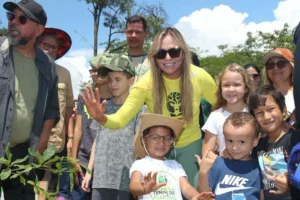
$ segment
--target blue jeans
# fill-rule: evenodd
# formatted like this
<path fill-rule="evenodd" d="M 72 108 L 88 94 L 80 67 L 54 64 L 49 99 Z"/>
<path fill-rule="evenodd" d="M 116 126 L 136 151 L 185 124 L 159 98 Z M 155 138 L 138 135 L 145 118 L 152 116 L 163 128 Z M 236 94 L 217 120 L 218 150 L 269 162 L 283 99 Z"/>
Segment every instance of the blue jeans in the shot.
<path fill-rule="evenodd" d="M 79 184 L 78 187 L 75 183 L 74 186 L 73 191 L 72 191 L 70 200 L 91 200 L 92 194 L 92 192 L 88 192 L 88 193 L 84 191 L 83 191 L 81 187 L 82 183 L 83 180 L 81 176 L 79 176 L 78 179 Z M 89 184 L 89 188 L 93 189 L 92 188 L 92 178 Z M 87 173 L 86 172 L 86 170 L 82 168 L 83 174 Z"/>
<path fill-rule="evenodd" d="M 59 182 L 59 191 L 58 196 L 59 196 L 69 199 L 70 197 L 70 175 L 68 171 L 67 172 L 63 172 L 61 176 L 58 178 L 60 179 Z M 68 164 L 67 159 L 63 159 L 62 163 L 61 161 L 62 167 L 62 168 L 66 168 L 69 169 L 69 168 Z"/>
<path fill-rule="evenodd" d="M 70 197 L 70 179 L 69 168 L 68 164 L 67 159 L 63 159 L 61 162 L 62 166 L 62 168 L 68 169 L 67 171 L 62 173 L 60 176 L 57 174 L 51 174 L 51 179 L 49 183 L 48 190 L 50 192 L 56 192 L 57 189 L 58 179 L 59 176 L 59 187 L 58 196 L 65 197 L 63 198 L 69 199 Z M 66 157 L 67 155 L 67 150 L 66 145 L 64 149 L 62 152 L 55 154 L 58 156 L 62 157 L 62 156 Z"/>

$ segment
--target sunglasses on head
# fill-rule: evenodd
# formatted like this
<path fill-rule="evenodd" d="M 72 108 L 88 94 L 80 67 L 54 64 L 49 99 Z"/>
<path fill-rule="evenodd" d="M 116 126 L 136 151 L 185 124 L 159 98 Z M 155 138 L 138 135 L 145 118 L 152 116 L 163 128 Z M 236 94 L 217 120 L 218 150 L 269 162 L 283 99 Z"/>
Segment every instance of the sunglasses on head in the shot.
<path fill-rule="evenodd" d="M 260 77 L 260 75 L 258 74 L 251 74 L 252 79 L 254 79 L 254 80 Z"/>
<path fill-rule="evenodd" d="M 282 69 L 286 67 L 289 62 L 288 60 L 281 60 L 276 63 L 274 62 L 269 62 L 265 64 L 267 65 L 265 65 L 267 70 L 271 70 L 275 68 L 276 65 L 278 67 L 276 68 Z"/>
<path fill-rule="evenodd" d="M 171 48 L 167 50 L 161 49 L 155 54 L 155 58 L 158 59 L 165 59 L 167 54 L 168 53 L 171 58 L 177 58 L 179 57 L 181 52 L 181 48 L 179 47 L 174 47 L 176 48 Z"/>
<path fill-rule="evenodd" d="M 18 15 L 18 20 L 21 25 L 22 25 L 26 24 L 29 19 L 30 18 L 28 18 L 24 15 L 20 15 L 19 17 Z M 17 17 L 15 13 L 11 12 L 7 12 L 6 14 L 7 18 L 8 21 L 12 21 Z"/>

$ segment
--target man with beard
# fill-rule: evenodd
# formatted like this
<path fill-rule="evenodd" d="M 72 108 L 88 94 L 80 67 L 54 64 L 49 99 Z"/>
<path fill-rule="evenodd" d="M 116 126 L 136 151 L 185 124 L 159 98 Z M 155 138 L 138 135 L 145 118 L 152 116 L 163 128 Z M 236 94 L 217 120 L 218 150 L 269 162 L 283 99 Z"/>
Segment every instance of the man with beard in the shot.
<path fill-rule="evenodd" d="M 8 38 L 2 43 L 0 51 L 0 132 L 1 136 L 0 147 L 0 157 L 4 156 L 6 147 L 10 142 L 10 150 L 12 153 L 12 160 L 23 158 L 28 155 L 28 148 L 30 147 L 38 152 L 43 153 L 47 146 L 49 136 L 52 128 L 59 119 L 59 112 L 57 82 L 57 78 L 55 66 L 53 59 L 48 56 L 41 50 L 35 46 L 36 38 L 43 33 L 47 18 L 46 14 L 41 5 L 31 0 L 23 0 L 18 3 L 7 2 L 2 5 L 7 10 L 8 28 Z M 8 178 L 0 183 L 4 191 L 4 196 L 6 200 L 13 200 L 21 198 L 25 200 L 35 200 L 33 188 L 31 185 L 23 185 L 19 178 L 13 179 Z M 24 178 L 33 179 L 35 174 L 33 170 Z M 7 167 L 2 165 L 1 170 Z M 28 162 L 32 162 L 31 156 Z"/>
<path fill-rule="evenodd" d="M 145 53 L 143 45 L 144 45 L 144 40 L 146 39 L 147 35 L 147 22 L 142 16 L 136 15 L 133 16 L 129 17 L 126 22 L 126 27 L 125 34 L 127 39 L 128 49 L 128 56 L 131 62 L 131 66 L 134 68 L 135 76 L 135 81 L 137 81 L 144 73 L 148 71 L 149 67 L 147 66 L 149 65 L 147 57 L 147 53 Z"/>

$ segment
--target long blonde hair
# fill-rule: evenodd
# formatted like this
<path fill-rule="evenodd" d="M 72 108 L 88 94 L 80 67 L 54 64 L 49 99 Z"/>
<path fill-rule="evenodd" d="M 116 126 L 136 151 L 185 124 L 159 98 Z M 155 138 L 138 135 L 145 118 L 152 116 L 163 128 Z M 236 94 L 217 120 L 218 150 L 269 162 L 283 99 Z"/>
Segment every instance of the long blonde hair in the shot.
<path fill-rule="evenodd" d="M 154 112 L 162 115 L 162 108 L 163 98 L 167 99 L 167 95 L 163 77 L 163 72 L 158 65 L 155 58 L 155 54 L 160 50 L 161 44 L 162 39 L 168 35 L 169 35 L 175 40 L 178 45 L 182 50 L 182 55 L 183 59 L 181 67 L 180 89 L 181 95 L 181 110 L 183 118 L 188 123 L 192 121 L 193 117 L 192 101 L 193 99 L 193 87 L 191 79 L 190 60 L 190 55 L 188 47 L 183 37 L 179 31 L 175 28 L 167 27 L 159 32 L 155 37 L 151 46 L 149 50 L 149 54 L 148 54 L 151 66 L 152 78 L 152 92 L 154 100 Z"/>
<path fill-rule="evenodd" d="M 215 105 L 214 109 L 218 109 L 222 107 L 226 106 L 227 101 L 223 98 L 222 93 L 222 84 L 224 75 L 229 71 L 232 72 L 236 72 L 240 74 L 243 78 L 244 83 L 245 85 L 245 89 L 246 91 L 244 97 L 244 102 L 247 103 L 248 101 L 249 96 L 252 91 L 252 87 L 251 82 L 249 76 L 244 68 L 239 65 L 234 63 L 235 64 L 231 64 L 226 67 L 223 72 L 220 73 L 217 80 L 217 89 L 216 94 L 217 98 L 217 102 Z"/>

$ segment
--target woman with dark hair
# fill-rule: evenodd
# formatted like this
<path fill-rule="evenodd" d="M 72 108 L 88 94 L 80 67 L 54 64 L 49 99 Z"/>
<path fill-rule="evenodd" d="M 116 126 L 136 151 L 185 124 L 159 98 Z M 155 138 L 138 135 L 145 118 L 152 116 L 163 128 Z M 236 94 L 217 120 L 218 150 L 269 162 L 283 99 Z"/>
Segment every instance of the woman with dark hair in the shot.
<path fill-rule="evenodd" d="M 247 63 L 249 64 L 244 65 L 244 68 L 249 75 L 250 77 L 251 83 L 254 91 L 257 87 L 258 87 L 261 81 L 260 69 L 259 69 L 257 65 L 252 63 Z"/>

